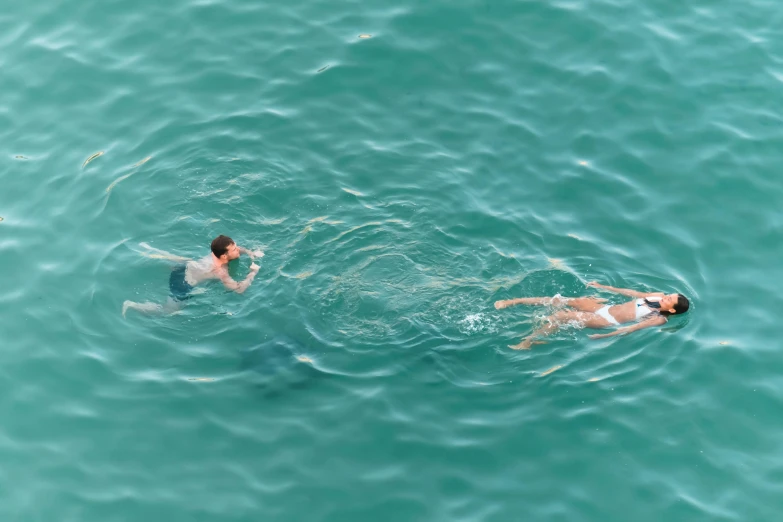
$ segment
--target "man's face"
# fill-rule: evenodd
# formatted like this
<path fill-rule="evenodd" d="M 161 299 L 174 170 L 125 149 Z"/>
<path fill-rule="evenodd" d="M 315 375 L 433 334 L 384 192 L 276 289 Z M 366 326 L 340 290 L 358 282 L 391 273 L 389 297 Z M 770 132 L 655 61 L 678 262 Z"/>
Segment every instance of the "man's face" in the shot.
<path fill-rule="evenodd" d="M 236 259 L 240 257 L 240 254 L 239 249 L 235 243 L 232 243 L 228 248 L 225 255 L 227 256 L 227 260 L 230 261 Z"/>

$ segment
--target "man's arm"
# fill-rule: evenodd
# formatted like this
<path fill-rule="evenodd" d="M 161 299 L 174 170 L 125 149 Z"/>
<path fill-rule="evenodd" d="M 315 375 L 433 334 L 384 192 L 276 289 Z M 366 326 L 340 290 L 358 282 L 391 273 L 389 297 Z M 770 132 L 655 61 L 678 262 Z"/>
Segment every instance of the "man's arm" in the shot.
<path fill-rule="evenodd" d="M 243 254 L 247 255 L 253 260 L 264 256 L 264 252 L 260 250 L 256 251 L 252 251 L 243 247 L 238 247 L 240 254 Z"/>
<path fill-rule="evenodd" d="M 230 277 L 227 270 L 221 270 L 219 273 L 219 277 L 221 281 L 227 289 L 235 292 L 241 294 L 248 288 L 259 271 L 260 267 L 254 263 L 250 266 L 250 272 L 242 282 L 238 283 Z"/>
<path fill-rule="evenodd" d="M 660 292 L 641 292 L 629 289 L 617 288 L 605 285 L 600 284 L 596 282 L 590 282 L 585 286 L 595 288 L 619 294 L 631 297 L 640 298 L 651 296 L 663 296 L 664 294 Z"/>
<path fill-rule="evenodd" d="M 639 330 L 662 325 L 666 323 L 666 319 L 661 316 L 656 316 L 632 326 L 619 328 L 610 333 L 604 334 L 595 334 L 588 336 L 592 339 L 598 339 L 627 334 Z"/>

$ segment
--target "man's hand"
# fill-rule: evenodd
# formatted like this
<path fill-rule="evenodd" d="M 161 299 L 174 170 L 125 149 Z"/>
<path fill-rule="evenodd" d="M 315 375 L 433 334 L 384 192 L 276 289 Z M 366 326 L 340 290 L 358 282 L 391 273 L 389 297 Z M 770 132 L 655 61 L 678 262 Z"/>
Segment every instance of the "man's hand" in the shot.
<path fill-rule="evenodd" d="M 247 249 L 243 247 L 239 247 L 239 250 L 241 254 L 243 254 L 247 255 L 252 259 L 260 258 L 264 256 L 264 255 L 263 251 L 259 250 L 254 251 Z"/>
<path fill-rule="evenodd" d="M 594 281 L 586 283 L 586 287 L 602 288 L 604 286 L 599 283 L 595 281 Z"/>
<path fill-rule="evenodd" d="M 591 339 L 599 339 L 609 337 L 614 335 L 616 334 L 593 334 L 588 336 Z"/>
<path fill-rule="evenodd" d="M 260 266 L 253 262 L 250 266 L 250 271 L 254 272 L 258 272 L 260 270 Z"/>

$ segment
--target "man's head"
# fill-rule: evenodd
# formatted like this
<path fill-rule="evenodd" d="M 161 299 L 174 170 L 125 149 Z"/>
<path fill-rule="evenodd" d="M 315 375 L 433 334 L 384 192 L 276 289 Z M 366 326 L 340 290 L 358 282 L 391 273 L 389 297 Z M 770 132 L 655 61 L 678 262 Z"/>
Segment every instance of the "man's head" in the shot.
<path fill-rule="evenodd" d="M 681 294 L 671 294 L 663 296 L 660 300 L 660 313 L 664 315 L 675 315 L 684 313 L 688 311 L 690 304 L 688 299 Z"/>
<path fill-rule="evenodd" d="M 214 256 L 219 260 L 223 262 L 227 262 L 236 259 L 240 256 L 239 250 L 234 241 L 229 237 L 224 235 L 220 235 L 213 240 L 211 244 L 211 250 Z"/>

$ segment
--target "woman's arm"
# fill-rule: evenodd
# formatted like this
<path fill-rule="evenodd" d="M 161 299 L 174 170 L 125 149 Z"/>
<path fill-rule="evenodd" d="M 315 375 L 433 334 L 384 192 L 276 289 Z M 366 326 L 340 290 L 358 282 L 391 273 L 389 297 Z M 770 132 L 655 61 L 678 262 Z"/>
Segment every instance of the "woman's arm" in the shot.
<path fill-rule="evenodd" d="M 646 328 L 658 326 L 665 324 L 667 321 L 663 316 L 656 316 L 632 326 L 619 328 L 610 333 L 604 334 L 596 334 L 588 336 L 592 339 L 598 339 L 627 334 L 639 330 Z"/>

